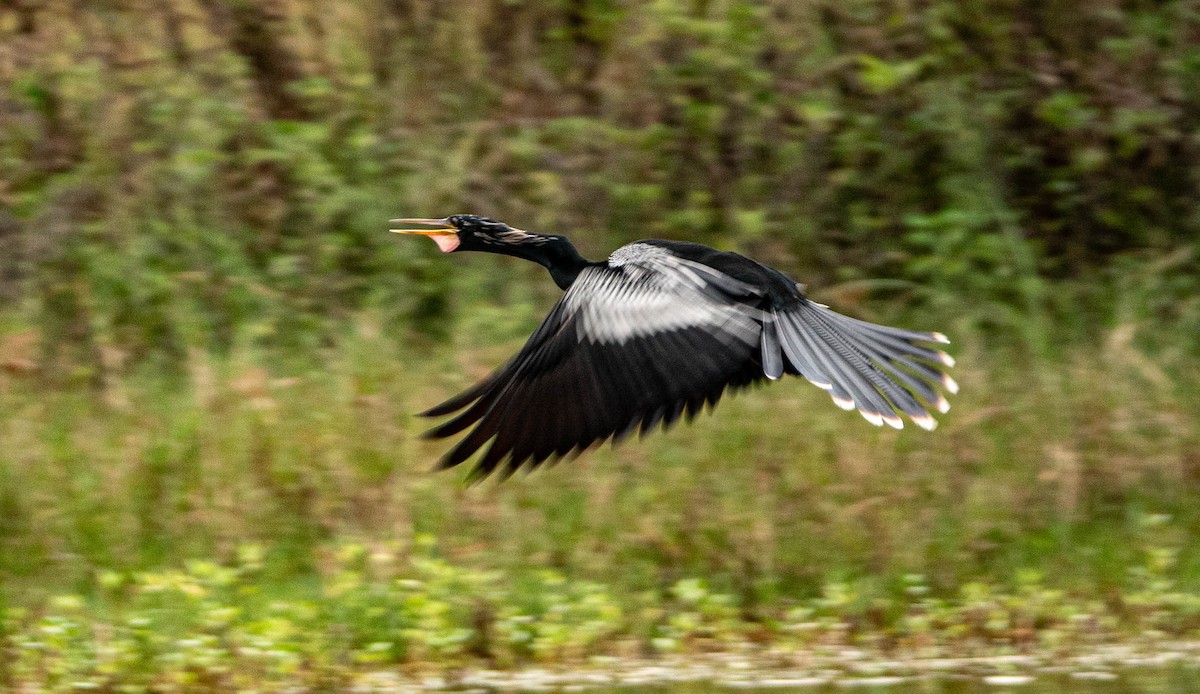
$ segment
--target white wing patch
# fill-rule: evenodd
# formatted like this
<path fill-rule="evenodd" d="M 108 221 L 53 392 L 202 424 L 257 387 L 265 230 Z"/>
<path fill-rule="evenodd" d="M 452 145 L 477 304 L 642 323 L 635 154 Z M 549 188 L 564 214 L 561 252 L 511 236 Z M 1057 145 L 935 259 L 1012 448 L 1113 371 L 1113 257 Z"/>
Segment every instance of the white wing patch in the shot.
<path fill-rule="evenodd" d="M 753 344 L 759 340 L 761 312 L 715 288 L 741 290 L 746 294 L 757 293 L 753 288 L 708 266 L 676 256 L 668 250 L 648 244 L 634 243 L 620 248 L 610 256 L 608 267 L 587 268 L 578 278 L 564 298 L 568 312 L 579 315 L 578 338 L 595 343 L 624 343 L 630 339 L 700 326 L 725 341 Z"/>

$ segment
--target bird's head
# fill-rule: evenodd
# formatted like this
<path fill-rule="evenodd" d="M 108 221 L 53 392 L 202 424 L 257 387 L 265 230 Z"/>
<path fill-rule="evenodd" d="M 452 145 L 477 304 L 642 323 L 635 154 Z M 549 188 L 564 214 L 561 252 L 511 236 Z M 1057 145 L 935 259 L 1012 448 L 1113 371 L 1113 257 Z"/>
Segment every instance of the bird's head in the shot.
<path fill-rule="evenodd" d="M 443 253 L 469 250 L 511 253 L 521 247 L 538 246 L 547 242 L 551 237 L 532 233 L 511 227 L 505 223 L 476 215 L 456 214 L 440 219 L 418 218 L 403 218 L 390 220 L 392 224 L 419 225 L 431 228 L 410 229 L 391 229 L 394 233 L 422 235 L 433 239 Z"/>

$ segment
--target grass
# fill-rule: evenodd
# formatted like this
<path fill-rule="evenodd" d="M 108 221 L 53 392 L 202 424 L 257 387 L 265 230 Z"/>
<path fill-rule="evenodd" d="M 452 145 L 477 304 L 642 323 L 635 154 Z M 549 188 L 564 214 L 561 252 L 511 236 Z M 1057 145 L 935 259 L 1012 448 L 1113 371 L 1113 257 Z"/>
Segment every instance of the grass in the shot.
<path fill-rule="evenodd" d="M 489 308 L 464 315 L 461 344 L 439 351 L 390 339 L 369 314 L 315 363 L 237 349 L 225 359 L 192 352 L 183 371 L 135 370 L 93 388 L 67 385 L 52 390 L 15 368 L 0 380 L 0 590 L 9 680 L 56 687 L 72 681 L 162 683 L 177 678 L 218 687 L 238 682 L 347 677 L 374 667 L 577 661 L 597 654 L 666 653 L 761 643 L 783 646 L 854 642 L 897 647 L 1058 647 L 1147 633 L 1192 636 L 1200 622 L 1197 482 L 1200 411 L 1194 371 L 1156 366 L 1126 340 L 1113 338 L 1103 348 L 1063 347 L 1061 360 L 1034 359 L 969 332 L 956 333 L 962 392 L 936 432 L 877 430 L 830 405 L 825 394 L 797 380 L 733 396 L 694 424 L 498 484 L 463 487 L 464 471 L 430 472 L 446 444 L 418 438 L 426 423 L 410 415 L 496 366 L 517 345 L 508 341 L 468 348 L 470 326 L 489 321 Z M 513 334 L 537 311 L 520 311 Z"/>

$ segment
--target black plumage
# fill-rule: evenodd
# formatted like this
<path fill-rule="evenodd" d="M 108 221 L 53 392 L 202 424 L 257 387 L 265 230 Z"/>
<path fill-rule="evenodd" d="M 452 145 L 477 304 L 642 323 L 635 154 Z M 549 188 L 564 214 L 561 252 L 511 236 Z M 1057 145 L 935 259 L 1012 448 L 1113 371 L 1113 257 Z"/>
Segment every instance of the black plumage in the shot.
<path fill-rule="evenodd" d="M 597 443 L 670 425 L 716 403 L 726 390 L 789 374 L 800 375 L 828 392 L 839 407 L 859 410 L 872 424 L 902 427 L 901 413 L 926 430 L 936 426 L 929 409 L 945 412 L 949 406 L 941 391 L 956 392 L 957 386 L 944 371 L 954 360 L 927 344 L 948 342 L 940 333 L 911 331 L 874 324 L 844 316 L 808 299 L 798 283 L 776 270 L 739 255 L 685 242 L 650 240 L 624 245 L 603 262 L 587 262 L 564 237 L 529 233 L 483 217 L 456 215 L 447 218 L 392 220 L 438 227 L 394 231 L 431 236 L 445 252 L 476 250 L 518 256 L 543 264 L 566 293 L 514 358 L 478 384 L 424 413 L 428 416 L 454 416 L 428 433 L 438 439 L 468 431 L 441 461 L 442 468 L 459 465 L 483 449 L 472 474 L 479 479 L 498 470 L 508 475 L 523 465 L 571 455 Z"/>

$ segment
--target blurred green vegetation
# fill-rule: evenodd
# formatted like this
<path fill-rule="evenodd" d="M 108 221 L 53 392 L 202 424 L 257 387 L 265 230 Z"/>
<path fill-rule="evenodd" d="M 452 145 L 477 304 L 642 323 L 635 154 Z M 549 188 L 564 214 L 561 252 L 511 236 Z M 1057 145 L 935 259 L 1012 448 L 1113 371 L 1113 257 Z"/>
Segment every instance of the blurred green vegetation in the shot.
<path fill-rule="evenodd" d="M 800 666 L 833 680 L 886 672 L 905 673 L 921 661 L 864 661 L 861 655 L 916 654 L 925 659 L 976 657 L 976 661 L 935 666 L 935 673 L 989 667 L 979 656 L 1050 651 L 1063 663 L 1113 639 L 1179 657 L 1163 643 L 1200 619 L 1200 595 L 1175 591 L 1169 582 L 1148 582 L 1146 591 L 1133 594 L 1128 614 L 1118 618 L 1102 602 L 1075 602 L 1035 572 L 1022 573 L 1017 590 L 1003 594 L 982 583 L 968 583 L 950 600 L 931 596 L 924 576 L 906 575 L 890 594 L 863 593 L 853 584 L 831 583 L 820 597 L 794 601 L 785 609 L 749 616 L 737 608 L 737 596 L 716 591 L 702 579 L 688 579 L 620 601 L 599 584 L 570 580 L 557 570 L 543 569 L 514 585 L 497 573 L 461 567 L 438 555 L 434 539 L 419 535 L 412 546 L 342 544 L 330 548 L 321 586 L 302 596 L 262 595 L 263 550 L 259 545 L 243 545 L 230 565 L 195 560 L 179 570 L 100 574 L 102 619 L 77 595 L 59 595 L 37 615 L 21 608 L 0 615 L 8 647 L 3 671 L 12 681 L 52 690 L 254 691 L 395 691 L 398 678 L 380 677 L 399 665 L 411 688 L 465 687 L 481 664 L 493 670 L 518 665 L 571 665 L 560 672 L 596 686 L 626 674 L 645 656 L 683 656 L 700 663 L 712 649 L 739 649 L 743 673 Z M 852 645 L 866 649 L 857 656 L 836 656 Z M 1128 637 L 1131 624 L 1154 636 Z"/>
<path fill-rule="evenodd" d="M 0 683 L 54 670 L 21 641 L 59 617 L 78 625 L 139 617 L 160 594 L 219 575 L 255 594 L 154 614 L 219 641 L 307 622 L 318 648 L 386 664 L 471 651 L 508 664 L 560 654 L 668 647 L 704 630 L 742 634 L 841 595 L 826 615 L 858 630 L 895 629 L 912 617 L 909 575 L 953 612 L 981 590 L 1019 597 L 1029 578 L 1073 610 L 1132 627 L 1195 635 L 1200 569 L 1200 10 L 1192 1 L 614 0 L 166 0 L 159 2 L 0 1 L 0 614 Z M 796 275 L 820 300 L 865 318 L 946 332 L 954 339 L 963 393 L 937 433 L 879 432 L 831 407 L 825 395 L 797 381 L 741 396 L 695 426 L 496 487 L 462 490 L 456 474 L 427 474 L 442 447 L 420 443 L 415 413 L 503 361 L 558 294 L 541 269 L 506 258 L 437 258 L 433 245 L 384 233 L 390 216 L 483 213 L 535 231 L 566 233 L 593 259 L 637 237 L 683 238 L 743 252 Z M 336 594 L 344 547 L 388 554 L 398 565 Z M 168 651 L 132 626 L 120 634 L 133 673 Z M 443 555 L 457 587 L 406 588 Z M 681 609 L 696 584 L 716 597 L 697 610 Z M 252 573 L 239 570 L 247 547 L 261 548 Z M 505 645 L 479 646 L 484 631 Z"/>
<path fill-rule="evenodd" d="M 472 348 L 473 336 L 496 314 L 482 309 L 468 313 L 452 350 L 398 344 L 365 312 L 316 367 L 261 366 L 261 354 L 193 355 L 178 379 L 150 369 L 113 381 L 102 394 L 9 377 L 0 391 L 0 622 L 0 677 L 45 687 L 141 685 L 222 690 L 236 685 L 340 687 L 364 673 L 397 668 L 507 667 L 539 663 L 586 663 L 591 657 L 702 653 L 716 649 L 843 649 L 938 656 L 1035 651 L 1074 653 L 1115 641 L 1154 644 L 1200 635 L 1199 390 L 1194 379 L 1178 390 L 1126 343 L 1111 341 L 1103 353 L 1076 351 L 1053 367 L 999 354 L 981 338 L 960 346 L 962 392 L 937 432 L 879 430 L 830 405 L 826 393 L 795 381 L 729 399 L 700 422 L 497 485 L 464 488 L 460 474 L 429 471 L 444 443 L 420 441 L 411 413 L 500 360 L 514 343 Z"/>
<path fill-rule="evenodd" d="M 675 0 L 626 4 L 615 0 L 315 2 L 311 0 L 172 0 L 154 5 L 23 0 L 0 7 L 0 189 L 3 296 L 43 331 L 43 365 L 57 375 L 78 367 L 98 378 L 118 364 L 155 357 L 177 365 L 189 349 L 226 349 L 244 343 L 314 347 L 345 329 L 346 315 L 368 306 L 387 313 L 396 333 L 444 334 L 450 295 L 491 296 L 512 268 L 491 258 L 451 280 L 453 263 L 431 262 L 431 251 L 382 234 L 388 217 L 474 211 L 534 229 L 569 233 L 595 258 L 636 237 L 685 238 L 749 252 L 820 287 L 841 286 L 855 297 L 889 277 L 888 293 L 937 317 L 1015 335 L 1043 350 L 1063 335 L 1091 340 L 1118 323 L 1178 327 L 1173 344 L 1194 349 L 1200 330 L 1197 241 L 1200 224 L 1200 11 L 1193 2 L 972 2 Z"/>

